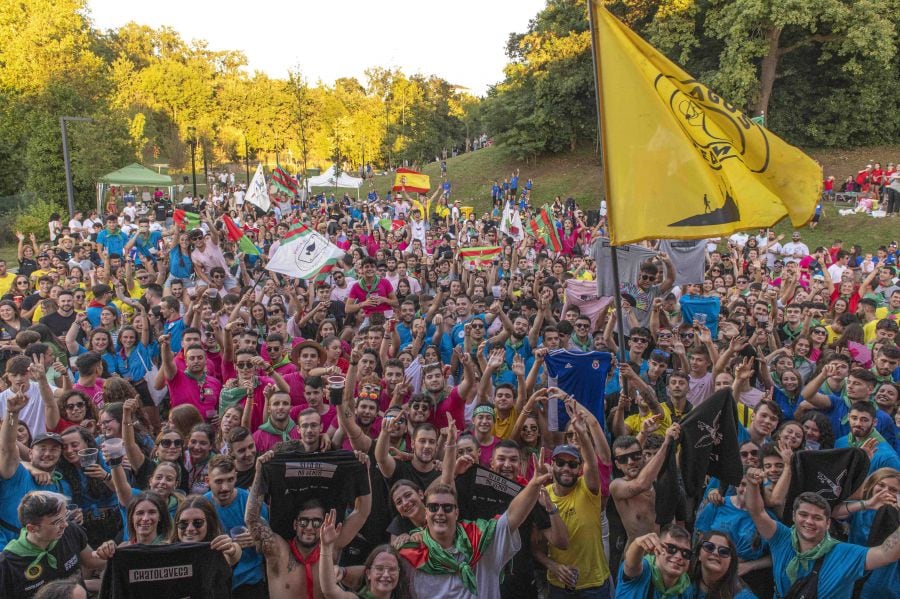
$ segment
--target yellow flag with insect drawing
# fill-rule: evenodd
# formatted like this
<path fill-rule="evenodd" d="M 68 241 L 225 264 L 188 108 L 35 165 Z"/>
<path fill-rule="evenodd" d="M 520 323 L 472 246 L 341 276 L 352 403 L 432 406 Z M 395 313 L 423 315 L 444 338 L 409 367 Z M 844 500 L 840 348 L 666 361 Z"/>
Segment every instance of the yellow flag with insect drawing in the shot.
<path fill-rule="evenodd" d="M 655 238 L 696 239 L 728 235 L 739 230 L 770 227 L 787 215 L 796 228 L 811 220 L 822 188 L 822 169 L 815 161 L 771 133 L 677 66 L 612 15 L 596 0 L 591 0 L 594 45 L 609 214 L 610 239 L 615 246 Z"/>

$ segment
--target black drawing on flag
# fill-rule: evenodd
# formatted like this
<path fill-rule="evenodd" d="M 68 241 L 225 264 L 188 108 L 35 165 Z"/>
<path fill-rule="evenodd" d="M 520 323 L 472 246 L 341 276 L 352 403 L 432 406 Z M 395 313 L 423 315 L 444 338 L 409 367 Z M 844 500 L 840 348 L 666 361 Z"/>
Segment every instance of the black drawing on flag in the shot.
<path fill-rule="evenodd" d="M 841 495 L 842 487 L 840 483 L 847 474 L 847 470 L 844 470 L 832 481 L 825 473 L 821 472 L 818 473 L 817 478 L 821 484 L 826 485 L 826 488 L 823 488 L 817 491 L 818 494 L 827 499 L 830 495 L 832 499 L 838 499 Z"/>
<path fill-rule="evenodd" d="M 310 232 L 299 239 L 294 249 L 294 260 L 298 268 L 304 272 L 308 272 L 319 269 L 324 265 L 328 258 L 328 242 L 322 235 L 317 232 Z"/>
<path fill-rule="evenodd" d="M 670 224 L 671 227 L 684 227 L 703 226 L 721 224 L 740 221 L 740 211 L 730 192 L 727 190 L 720 190 L 723 197 L 723 204 L 720 208 L 712 209 L 710 200 L 705 193 L 703 197 L 703 212 Z"/>
<path fill-rule="evenodd" d="M 697 441 L 695 445 L 696 449 L 712 446 L 718 446 L 723 439 L 723 435 L 720 431 L 719 423 L 721 416 L 721 411 L 716 417 L 711 425 L 701 421 L 697 421 L 698 429 L 704 433 Z"/>

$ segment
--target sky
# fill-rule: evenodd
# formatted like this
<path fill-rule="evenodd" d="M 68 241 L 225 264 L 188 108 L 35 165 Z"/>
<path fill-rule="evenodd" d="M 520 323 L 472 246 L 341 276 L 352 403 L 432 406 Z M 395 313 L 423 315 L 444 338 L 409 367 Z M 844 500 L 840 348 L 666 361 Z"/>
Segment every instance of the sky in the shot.
<path fill-rule="evenodd" d="M 288 69 L 298 66 L 311 83 L 321 80 L 329 85 L 338 77 L 356 77 L 365 85 L 364 70 L 372 66 L 399 67 L 406 74 L 436 75 L 477 95 L 484 95 L 489 86 L 502 80 L 506 62 L 505 45 L 510 32 L 525 32 L 529 21 L 545 6 L 545 0 L 455 0 L 451 2 L 437 2 L 433 0 L 333 0 L 326 2 L 259 0 L 252 2 L 229 0 L 157 0 L 153 2 L 129 0 L 88 0 L 91 18 L 98 29 L 115 28 L 131 21 L 156 28 L 165 25 L 172 27 L 186 40 L 205 39 L 213 50 L 240 50 L 246 55 L 249 71 L 260 70 L 272 77 L 286 78 Z"/>

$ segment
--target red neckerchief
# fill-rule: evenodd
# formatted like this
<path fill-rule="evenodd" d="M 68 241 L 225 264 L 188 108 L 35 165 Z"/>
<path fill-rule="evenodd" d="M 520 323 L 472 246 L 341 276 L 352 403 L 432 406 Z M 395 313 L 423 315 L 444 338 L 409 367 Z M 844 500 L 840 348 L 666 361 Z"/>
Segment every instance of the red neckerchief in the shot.
<path fill-rule="evenodd" d="M 318 564 L 320 557 L 320 547 L 318 544 L 306 559 L 303 557 L 298 548 L 296 542 L 296 537 L 289 542 L 290 549 L 294 557 L 304 568 L 307 581 L 307 599 L 314 599 L 314 583 L 312 570 L 312 566 Z"/>
<path fill-rule="evenodd" d="M 92 299 L 89 303 L 88 307 L 99 307 L 101 308 L 106 306 L 108 304 L 105 304 L 95 299 Z"/>

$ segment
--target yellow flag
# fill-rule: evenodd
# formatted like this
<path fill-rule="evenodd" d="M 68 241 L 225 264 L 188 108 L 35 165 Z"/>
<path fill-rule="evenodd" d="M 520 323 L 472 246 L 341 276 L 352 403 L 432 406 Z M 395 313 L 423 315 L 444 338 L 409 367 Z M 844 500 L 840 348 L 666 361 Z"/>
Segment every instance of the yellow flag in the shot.
<path fill-rule="evenodd" d="M 611 241 L 615 246 L 653 238 L 694 239 L 725 235 L 744 229 L 769 227 L 788 214 L 794 226 L 801 226 L 812 218 L 822 187 L 822 169 L 813 160 L 757 124 L 732 105 L 678 67 L 613 16 L 596 0 L 591 0 L 605 165 Z"/>
<path fill-rule="evenodd" d="M 428 193 L 430 189 L 430 177 L 422 173 L 405 168 L 398 168 L 396 171 L 395 180 L 391 191 L 399 191 L 404 189 L 409 192 Z"/>

